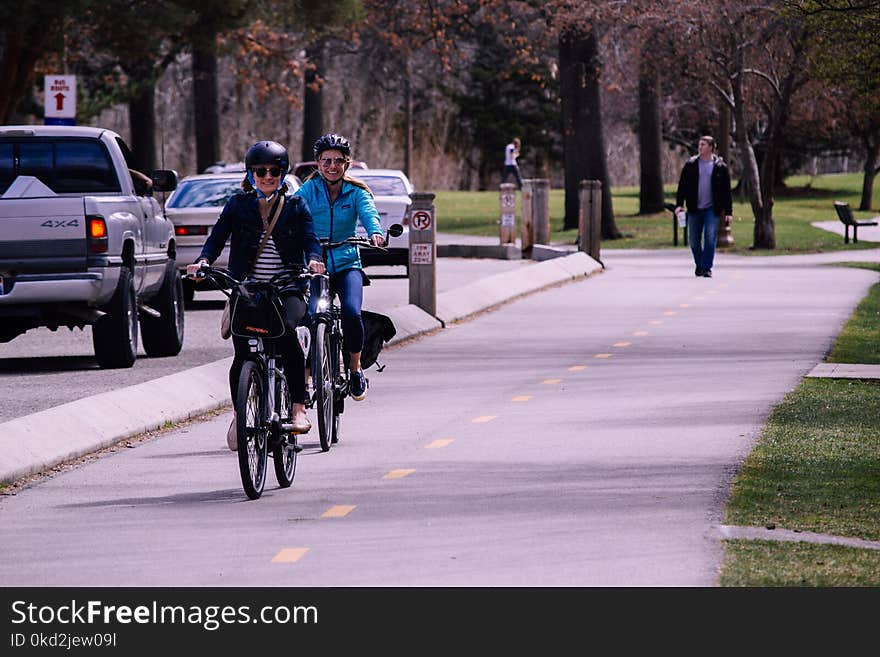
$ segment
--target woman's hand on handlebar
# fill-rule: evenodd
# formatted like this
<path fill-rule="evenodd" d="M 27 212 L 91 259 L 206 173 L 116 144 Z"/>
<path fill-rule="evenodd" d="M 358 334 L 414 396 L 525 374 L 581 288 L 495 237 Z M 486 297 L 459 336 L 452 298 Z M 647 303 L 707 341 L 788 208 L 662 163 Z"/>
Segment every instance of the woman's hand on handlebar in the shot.
<path fill-rule="evenodd" d="M 206 260 L 200 260 L 199 262 L 193 263 L 187 265 L 186 274 L 187 279 L 195 279 L 200 277 L 198 275 L 203 266 L 208 264 Z"/>
<path fill-rule="evenodd" d="M 385 247 L 386 243 L 384 236 L 378 233 L 375 233 L 370 236 L 369 240 L 372 245 L 378 247 Z"/>
<path fill-rule="evenodd" d="M 308 268 L 310 272 L 315 273 L 321 274 L 325 273 L 325 265 L 322 261 L 318 260 L 310 260 L 308 264 Z"/>

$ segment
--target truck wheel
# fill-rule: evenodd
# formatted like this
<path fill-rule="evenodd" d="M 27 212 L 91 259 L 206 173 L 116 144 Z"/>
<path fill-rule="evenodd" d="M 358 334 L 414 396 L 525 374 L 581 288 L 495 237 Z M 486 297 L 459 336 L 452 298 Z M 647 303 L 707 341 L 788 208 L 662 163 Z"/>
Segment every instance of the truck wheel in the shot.
<path fill-rule="evenodd" d="M 142 344 L 147 355 L 151 357 L 160 357 L 175 356 L 181 351 L 184 335 L 184 305 L 182 280 L 174 264 L 166 269 L 165 278 L 159 292 L 146 302 L 162 315 L 158 318 L 143 314 L 140 321 Z"/>
<path fill-rule="evenodd" d="M 137 311 L 135 291 L 131 271 L 126 267 L 121 267 L 117 288 L 108 304 L 101 308 L 106 314 L 93 325 L 92 332 L 95 355 L 99 365 L 103 368 L 127 368 L 133 365 L 137 357 L 138 331 Z"/>

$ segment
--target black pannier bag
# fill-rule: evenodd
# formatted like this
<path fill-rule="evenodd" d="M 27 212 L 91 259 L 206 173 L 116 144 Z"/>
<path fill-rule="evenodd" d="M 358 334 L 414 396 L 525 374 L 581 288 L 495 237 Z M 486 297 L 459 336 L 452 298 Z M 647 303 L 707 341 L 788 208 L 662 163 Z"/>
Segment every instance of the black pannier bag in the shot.
<path fill-rule="evenodd" d="M 240 337 L 278 338 L 284 334 L 285 328 L 281 303 L 275 288 L 267 282 L 249 281 L 235 287 L 232 294 L 231 305 L 231 331 L 233 335 Z"/>
<path fill-rule="evenodd" d="M 361 368 L 366 369 L 375 363 L 385 343 L 395 336 L 396 330 L 392 320 L 385 315 L 370 311 L 362 310 L 362 318 L 365 336 L 364 345 L 361 355 Z"/>

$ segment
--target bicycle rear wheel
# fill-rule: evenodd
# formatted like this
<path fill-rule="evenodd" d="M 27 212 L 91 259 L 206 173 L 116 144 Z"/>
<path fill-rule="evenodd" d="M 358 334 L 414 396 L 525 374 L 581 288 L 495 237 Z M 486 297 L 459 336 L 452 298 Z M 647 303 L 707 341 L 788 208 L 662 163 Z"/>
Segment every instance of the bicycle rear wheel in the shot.
<path fill-rule="evenodd" d="M 235 407 L 237 422 L 237 432 L 239 468 L 243 487 L 246 494 L 250 499 L 258 499 L 261 495 L 265 484 L 268 450 L 268 428 L 265 422 L 265 401 L 263 380 L 259 366 L 250 359 L 243 364 L 238 383 Z"/>
<path fill-rule="evenodd" d="M 279 486 L 285 488 L 292 484 L 295 474 L 297 454 L 297 435 L 284 430 L 283 426 L 293 423 L 293 406 L 287 381 L 285 376 L 280 375 L 276 377 L 275 405 L 279 418 L 278 425 L 272 429 L 278 431 L 277 438 L 274 445 L 272 453 L 274 469 Z"/>
<path fill-rule="evenodd" d="M 332 366 L 330 338 L 328 330 L 328 325 L 324 322 L 320 321 L 315 324 L 315 333 L 313 337 L 312 359 L 311 370 L 313 382 L 318 420 L 319 439 L 322 451 L 328 451 L 331 447 L 334 412 L 334 380 Z"/>

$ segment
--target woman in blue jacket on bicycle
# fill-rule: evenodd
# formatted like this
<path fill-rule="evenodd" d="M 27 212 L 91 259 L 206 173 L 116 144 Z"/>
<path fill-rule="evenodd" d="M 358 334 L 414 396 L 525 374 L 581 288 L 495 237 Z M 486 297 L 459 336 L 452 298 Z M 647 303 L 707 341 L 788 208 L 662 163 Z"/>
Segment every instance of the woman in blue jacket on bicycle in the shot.
<path fill-rule="evenodd" d="M 315 142 L 313 150 L 318 169 L 295 194 L 305 200 L 312 217 L 317 238 L 338 242 L 355 236 L 358 222 L 362 225 L 374 246 L 385 246 L 379 216 L 372 195 L 367 185 L 346 175 L 351 162 L 351 145 L 347 139 L 331 132 L 322 136 Z M 331 249 L 326 255 L 326 265 L 330 278 L 331 289 L 340 297 L 345 348 L 350 355 L 350 371 L 349 390 L 353 399 L 360 401 L 366 396 L 367 384 L 360 362 L 364 341 L 364 328 L 361 316 L 363 286 L 370 282 L 363 270 L 358 248 L 354 245 L 348 244 Z M 309 309 L 310 314 L 314 314 L 318 296 L 313 287 Z"/>

